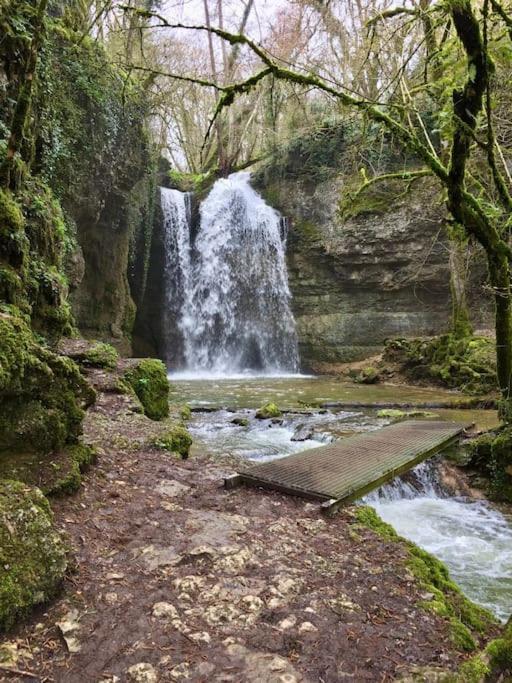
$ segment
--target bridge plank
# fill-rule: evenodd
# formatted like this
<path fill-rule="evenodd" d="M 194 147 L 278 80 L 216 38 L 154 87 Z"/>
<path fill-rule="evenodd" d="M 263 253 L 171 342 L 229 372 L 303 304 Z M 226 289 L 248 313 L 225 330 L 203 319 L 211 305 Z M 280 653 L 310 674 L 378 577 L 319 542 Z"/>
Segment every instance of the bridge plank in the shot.
<path fill-rule="evenodd" d="M 417 464 L 457 442 L 467 425 L 443 421 L 411 420 L 391 425 L 374 431 L 355 435 L 327 445 L 307 450 L 268 462 L 240 467 L 235 477 L 225 482 L 226 486 L 232 487 L 241 483 L 270 489 L 324 502 L 323 510 L 330 514 L 341 504 L 357 499 L 377 487 L 412 468 Z"/>

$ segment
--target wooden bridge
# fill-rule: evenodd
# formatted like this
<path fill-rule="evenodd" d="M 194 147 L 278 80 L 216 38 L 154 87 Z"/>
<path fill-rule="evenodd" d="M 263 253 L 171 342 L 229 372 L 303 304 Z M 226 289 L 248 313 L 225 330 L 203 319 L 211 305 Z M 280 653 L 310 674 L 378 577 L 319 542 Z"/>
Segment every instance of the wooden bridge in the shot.
<path fill-rule="evenodd" d="M 395 477 L 402 474 L 429 457 L 457 443 L 467 425 L 443 421 L 415 421 L 411 420 L 394 424 L 375 431 L 355 435 L 324 446 L 304 451 L 268 462 L 244 466 L 238 470 L 237 474 L 225 480 L 225 487 L 230 488 L 243 484 L 270 489 L 311 499 L 322 501 L 322 510 L 327 514 L 332 514 L 343 504 L 357 499 Z"/>

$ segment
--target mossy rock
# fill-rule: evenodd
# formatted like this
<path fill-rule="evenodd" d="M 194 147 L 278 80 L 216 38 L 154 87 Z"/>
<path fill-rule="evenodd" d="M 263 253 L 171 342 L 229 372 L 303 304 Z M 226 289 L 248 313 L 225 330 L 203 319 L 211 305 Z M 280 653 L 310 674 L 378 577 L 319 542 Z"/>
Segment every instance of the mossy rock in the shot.
<path fill-rule="evenodd" d="M 187 404 L 186 404 L 180 407 L 180 416 L 181 420 L 186 421 L 190 420 L 192 415 L 191 407 Z"/>
<path fill-rule="evenodd" d="M 94 449 L 82 443 L 78 443 L 67 447 L 49 455 L 38 452 L 9 452 L 0 455 L 0 479 L 15 479 L 31 486 L 36 486 L 46 495 L 56 495 L 74 493 L 79 489 L 82 480 L 81 473 L 85 471 L 94 460 L 96 456 Z"/>
<path fill-rule="evenodd" d="M 407 412 L 397 409 L 382 409 L 377 412 L 377 418 L 387 418 L 397 420 L 405 419 L 407 416 Z"/>
<path fill-rule="evenodd" d="M 46 453 L 63 448 L 67 444 L 75 443 L 80 435 L 84 409 L 94 401 L 95 393 L 82 376 L 77 365 L 70 359 L 58 355 L 38 344 L 25 318 L 15 308 L 11 307 L 0 311 L 0 453 L 7 451 L 34 451 Z"/>
<path fill-rule="evenodd" d="M 373 367 L 369 366 L 360 371 L 360 373 L 355 377 L 354 382 L 362 384 L 377 384 L 380 380 L 380 374 L 378 370 Z"/>
<path fill-rule="evenodd" d="M 116 349 L 109 344 L 101 342 L 97 342 L 86 351 L 83 355 L 82 361 L 84 365 L 100 368 L 109 369 L 114 369 L 117 365 L 119 359 L 119 355 Z"/>
<path fill-rule="evenodd" d="M 40 490 L 16 481 L 2 480 L 0 486 L 0 627 L 4 631 L 11 627 L 21 618 L 27 615 L 33 607 L 46 601 L 54 595 L 58 589 L 67 567 L 65 549 L 60 536 L 53 526 L 53 518 L 48 502 Z"/>
<path fill-rule="evenodd" d="M 235 417 L 235 418 L 231 420 L 231 423 L 238 426 L 247 427 L 249 424 L 249 420 L 248 418 L 240 417 Z"/>
<path fill-rule="evenodd" d="M 265 404 L 257 410 L 255 417 L 258 419 L 267 419 L 278 418 L 282 416 L 282 413 L 277 405 L 273 401 Z"/>
<path fill-rule="evenodd" d="M 183 459 L 187 459 L 189 455 L 191 445 L 193 441 L 191 436 L 187 429 L 181 425 L 177 425 L 158 437 L 153 441 L 153 445 L 157 448 L 178 454 Z"/>
<path fill-rule="evenodd" d="M 169 415 L 169 396 L 170 386 L 167 377 L 166 367 L 162 361 L 155 359 L 143 359 L 138 362 L 136 366 L 130 369 L 125 373 L 124 378 L 130 385 L 141 402 L 146 416 L 154 420 L 161 420 Z"/>

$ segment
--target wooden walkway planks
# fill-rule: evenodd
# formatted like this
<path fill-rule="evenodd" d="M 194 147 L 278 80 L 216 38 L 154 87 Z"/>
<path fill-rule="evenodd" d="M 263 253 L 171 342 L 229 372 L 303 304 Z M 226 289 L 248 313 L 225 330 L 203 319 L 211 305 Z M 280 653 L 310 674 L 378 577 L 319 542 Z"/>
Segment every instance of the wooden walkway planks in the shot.
<path fill-rule="evenodd" d="M 355 435 L 318 448 L 311 449 L 268 462 L 240 468 L 237 475 L 224 483 L 229 487 L 244 483 L 327 502 L 327 506 L 331 512 L 342 503 L 354 500 L 409 469 L 423 460 L 457 442 L 466 425 L 444 421 L 414 421 L 410 420 L 394 424 L 375 431 Z"/>

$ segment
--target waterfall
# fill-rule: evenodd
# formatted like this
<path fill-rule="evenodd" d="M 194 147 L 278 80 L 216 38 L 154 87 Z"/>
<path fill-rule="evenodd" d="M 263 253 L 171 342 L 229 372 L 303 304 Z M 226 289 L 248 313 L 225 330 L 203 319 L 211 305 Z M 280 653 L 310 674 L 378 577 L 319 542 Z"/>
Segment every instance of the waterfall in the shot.
<path fill-rule="evenodd" d="M 190 195 L 174 189 L 160 188 L 162 213 L 163 213 L 163 227 L 165 258 L 164 263 L 164 279 L 165 305 L 163 313 L 163 347 L 165 351 L 165 361 L 169 364 L 171 360 L 176 342 L 175 326 L 180 324 L 183 310 L 187 305 L 190 296 L 191 278 L 190 203 Z"/>
<path fill-rule="evenodd" d="M 166 280 L 168 309 L 174 315 L 178 306 L 177 320 L 182 337 L 185 370 L 203 373 L 230 374 L 250 371 L 261 373 L 295 373 L 298 369 L 298 349 L 295 324 L 291 310 L 285 256 L 285 230 L 280 215 L 265 202 L 249 184 L 249 173 L 237 173 L 217 181 L 200 207 L 200 224 L 192 245 L 190 235 L 190 214 L 183 194 L 171 190 L 163 191 L 162 203 L 165 219 L 166 242 L 168 270 L 175 269 Z"/>

